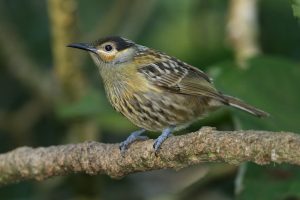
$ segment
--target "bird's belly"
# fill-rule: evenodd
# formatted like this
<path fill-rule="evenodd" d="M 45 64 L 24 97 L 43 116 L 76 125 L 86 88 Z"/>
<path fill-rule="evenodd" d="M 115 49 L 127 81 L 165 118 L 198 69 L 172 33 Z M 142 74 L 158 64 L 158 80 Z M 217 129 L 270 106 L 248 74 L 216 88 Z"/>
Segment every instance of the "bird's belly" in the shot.
<path fill-rule="evenodd" d="M 119 99 L 119 105 L 114 105 L 115 108 L 129 119 L 133 123 L 138 126 L 147 130 L 154 131 L 160 131 L 167 127 L 172 125 L 179 127 L 183 125 L 191 122 L 202 116 L 207 111 L 209 99 L 205 97 L 199 97 L 166 92 L 162 93 L 135 93 L 129 98 L 123 98 Z"/>

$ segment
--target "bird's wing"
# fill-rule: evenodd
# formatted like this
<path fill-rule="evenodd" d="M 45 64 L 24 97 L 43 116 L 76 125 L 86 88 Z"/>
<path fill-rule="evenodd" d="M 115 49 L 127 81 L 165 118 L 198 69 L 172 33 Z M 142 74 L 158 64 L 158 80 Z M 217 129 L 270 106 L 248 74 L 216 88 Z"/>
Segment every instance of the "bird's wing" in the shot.
<path fill-rule="evenodd" d="M 210 97 L 225 103 L 226 101 L 222 94 L 215 89 L 211 80 L 204 72 L 181 61 L 175 58 L 169 56 L 165 59 L 159 59 L 154 62 L 150 64 L 144 65 L 137 70 L 144 75 L 151 83 L 157 86 L 167 90 L 173 92 L 190 95 Z M 165 57 L 168 55 L 164 55 Z"/>

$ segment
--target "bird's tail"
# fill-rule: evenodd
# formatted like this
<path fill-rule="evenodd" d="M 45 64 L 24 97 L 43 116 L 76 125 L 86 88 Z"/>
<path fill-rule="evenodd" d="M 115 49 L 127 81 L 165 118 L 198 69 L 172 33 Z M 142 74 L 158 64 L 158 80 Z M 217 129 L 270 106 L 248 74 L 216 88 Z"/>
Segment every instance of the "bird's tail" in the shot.
<path fill-rule="evenodd" d="M 263 111 L 250 105 L 245 103 L 242 101 L 238 99 L 227 95 L 223 95 L 226 100 L 228 104 L 229 105 L 231 106 L 247 112 L 253 115 L 261 118 L 270 116 L 269 115 L 269 113 Z"/>

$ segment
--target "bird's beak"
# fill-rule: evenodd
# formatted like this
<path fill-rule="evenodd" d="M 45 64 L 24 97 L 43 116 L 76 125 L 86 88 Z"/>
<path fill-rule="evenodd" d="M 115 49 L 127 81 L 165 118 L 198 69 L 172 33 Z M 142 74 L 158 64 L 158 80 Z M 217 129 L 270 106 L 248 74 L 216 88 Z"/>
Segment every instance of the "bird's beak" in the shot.
<path fill-rule="evenodd" d="M 67 47 L 70 47 L 84 50 L 92 52 L 97 54 L 97 49 L 93 46 L 91 44 L 85 43 L 75 43 L 67 45 Z"/>

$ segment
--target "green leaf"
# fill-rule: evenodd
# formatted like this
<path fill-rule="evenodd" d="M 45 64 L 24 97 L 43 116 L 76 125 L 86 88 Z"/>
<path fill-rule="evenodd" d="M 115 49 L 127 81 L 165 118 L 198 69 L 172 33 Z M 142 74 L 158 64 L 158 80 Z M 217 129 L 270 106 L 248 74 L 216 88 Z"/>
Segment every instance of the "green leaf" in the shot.
<path fill-rule="evenodd" d="M 72 103 L 63 103 L 59 104 L 56 110 L 57 113 L 59 117 L 64 118 L 86 117 L 87 117 L 105 112 L 107 107 L 108 107 L 104 96 L 105 95 L 101 96 L 100 91 L 90 90 L 87 94 L 77 101 Z"/>
<path fill-rule="evenodd" d="M 295 18 L 296 17 L 300 19 L 300 0 L 293 0 L 292 3 L 292 7 Z"/>
<path fill-rule="evenodd" d="M 213 68 L 212 72 L 215 76 L 215 83 L 218 89 L 226 94 L 228 94 L 239 98 L 250 104 L 270 113 L 270 118 L 261 119 L 248 115 L 250 114 L 233 109 L 232 110 L 241 124 L 241 128 L 248 129 L 261 129 L 279 131 L 283 130 L 286 131 L 300 132 L 300 125 L 299 121 L 300 117 L 300 94 L 299 90 L 300 82 L 300 66 L 295 63 L 280 58 L 268 57 L 258 57 L 249 61 L 249 68 L 246 70 L 240 69 L 232 62 L 227 62 L 219 65 Z"/>

